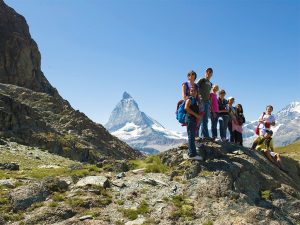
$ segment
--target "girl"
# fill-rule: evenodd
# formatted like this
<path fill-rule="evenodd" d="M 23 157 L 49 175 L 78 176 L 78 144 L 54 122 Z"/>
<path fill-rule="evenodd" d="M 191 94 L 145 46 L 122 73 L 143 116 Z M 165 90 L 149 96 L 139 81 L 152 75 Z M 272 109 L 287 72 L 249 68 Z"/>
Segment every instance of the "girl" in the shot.
<path fill-rule="evenodd" d="M 265 132 L 268 130 L 270 130 L 271 126 L 275 126 L 275 119 L 274 115 L 272 115 L 273 110 L 273 106 L 269 105 L 266 108 L 266 112 L 263 113 L 259 119 L 259 126 L 260 133 L 259 131 L 260 136 L 264 136 Z"/>
<path fill-rule="evenodd" d="M 218 85 L 213 85 L 212 92 L 210 93 L 211 105 L 211 123 L 211 127 L 213 141 L 217 139 L 217 129 L 218 117 L 219 107 L 217 95 L 216 93 L 220 90 L 219 89 Z"/>
<path fill-rule="evenodd" d="M 198 87 L 196 83 L 195 84 L 196 77 L 197 79 L 197 74 L 193 70 L 191 71 L 187 74 L 188 81 L 183 83 L 182 86 L 182 96 L 183 100 L 187 100 L 190 95 L 190 89 L 193 85 L 194 86 L 198 89 Z M 198 90 L 197 91 L 198 93 Z"/>
<path fill-rule="evenodd" d="M 243 131 L 243 127 L 242 127 L 245 122 L 245 118 L 243 112 L 243 108 L 241 104 L 237 104 L 236 107 L 236 112 L 235 119 L 233 121 L 233 126 L 234 142 L 242 146 L 243 146 L 243 137 L 242 135 Z"/>
<path fill-rule="evenodd" d="M 233 97 L 229 97 L 228 100 L 228 107 L 229 115 L 228 128 L 230 135 L 230 142 L 234 142 L 234 135 L 232 125 L 233 121 L 235 118 L 236 110 L 234 106 L 233 108 L 233 104 L 235 100 Z"/>
<path fill-rule="evenodd" d="M 188 146 L 189 150 L 188 155 L 189 155 L 189 159 L 196 160 L 203 160 L 202 156 L 197 155 L 195 141 L 195 140 L 197 121 L 200 117 L 199 112 L 199 107 L 197 99 L 198 93 L 197 87 L 195 85 L 190 87 L 190 97 L 186 100 L 185 105 L 185 109 L 187 113 L 186 118 L 187 127 L 188 139 Z"/>

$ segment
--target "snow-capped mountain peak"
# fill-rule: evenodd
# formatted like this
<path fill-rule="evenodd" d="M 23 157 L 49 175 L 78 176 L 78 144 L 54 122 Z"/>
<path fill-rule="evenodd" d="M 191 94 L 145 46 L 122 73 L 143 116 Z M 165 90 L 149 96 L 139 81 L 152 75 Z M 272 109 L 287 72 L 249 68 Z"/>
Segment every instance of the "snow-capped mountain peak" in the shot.
<path fill-rule="evenodd" d="M 158 122 L 147 115 L 139 109 L 137 102 L 133 99 L 129 93 L 124 92 L 121 100 L 116 106 L 112 112 L 108 122 L 105 126 L 112 134 L 123 140 L 133 147 L 138 149 L 142 151 L 154 153 L 155 152 L 165 150 L 178 145 L 186 141 L 186 137 L 181 133 L 173 131 L 168 130 L 162 125 Z"/>

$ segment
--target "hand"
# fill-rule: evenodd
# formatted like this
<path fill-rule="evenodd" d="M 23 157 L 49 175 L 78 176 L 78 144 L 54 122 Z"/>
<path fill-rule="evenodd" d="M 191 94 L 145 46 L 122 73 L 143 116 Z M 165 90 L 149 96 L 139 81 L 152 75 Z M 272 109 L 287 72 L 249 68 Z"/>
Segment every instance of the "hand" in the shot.
<path fill-rule="evenodd" d="M 200 114 L 196 114 L 196 117 L 199 121 L 201 117 Z"/>

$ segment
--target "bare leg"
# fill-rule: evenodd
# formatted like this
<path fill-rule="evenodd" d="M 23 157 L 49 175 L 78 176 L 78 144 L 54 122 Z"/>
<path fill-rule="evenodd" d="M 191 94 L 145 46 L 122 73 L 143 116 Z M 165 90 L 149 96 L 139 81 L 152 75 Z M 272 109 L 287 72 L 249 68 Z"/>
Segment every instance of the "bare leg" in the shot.
<path fill-rule="evenodd" d="M 269 159 L 269 161 L 270 161 L 276 165 L 277 165 L 277 163 L 273 158 L 270 153 L 269 150 L 264 150 L 263 152 L 267 159 Z"/>

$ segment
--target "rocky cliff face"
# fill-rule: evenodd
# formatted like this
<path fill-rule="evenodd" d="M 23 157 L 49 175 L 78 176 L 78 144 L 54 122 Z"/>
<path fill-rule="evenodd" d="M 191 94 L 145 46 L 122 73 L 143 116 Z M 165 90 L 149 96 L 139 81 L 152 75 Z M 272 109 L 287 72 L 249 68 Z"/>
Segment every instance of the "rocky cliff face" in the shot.
<path fill-rule="evenodd" d="M 34 91 L 43 92 L 53 96 L 58 96 L 57 90 L 51 86 L 41 70 L 41 56 L 36 43 L 31 37 L 28 26 L 24 17 L 16 13 L 13 9 L 9 7 L 1 0 L 0 1 L 0 83 L 14 84 L 23 87 L 25 87 Z"/>
<path fill-rule="evenodd" d="M 93 122 L 82 113 L 73 109 L 67 101 L 62 98 L 54 87 L 52 87 L 41 71 L 41 57 L 37 45 L 31 37 L 25 19 L 2 1 L 0 0 L 0 132 L 0 136 L 8 138 L 27 145 L 41 147 L 61 155 L 74 159 L 82 161 L 97 161 L 104 157 L 123 158 L 133 158 L 139 156 L 139 152 L 134 150 L 126 144 L 108 133 L 104 127 Z"/>

